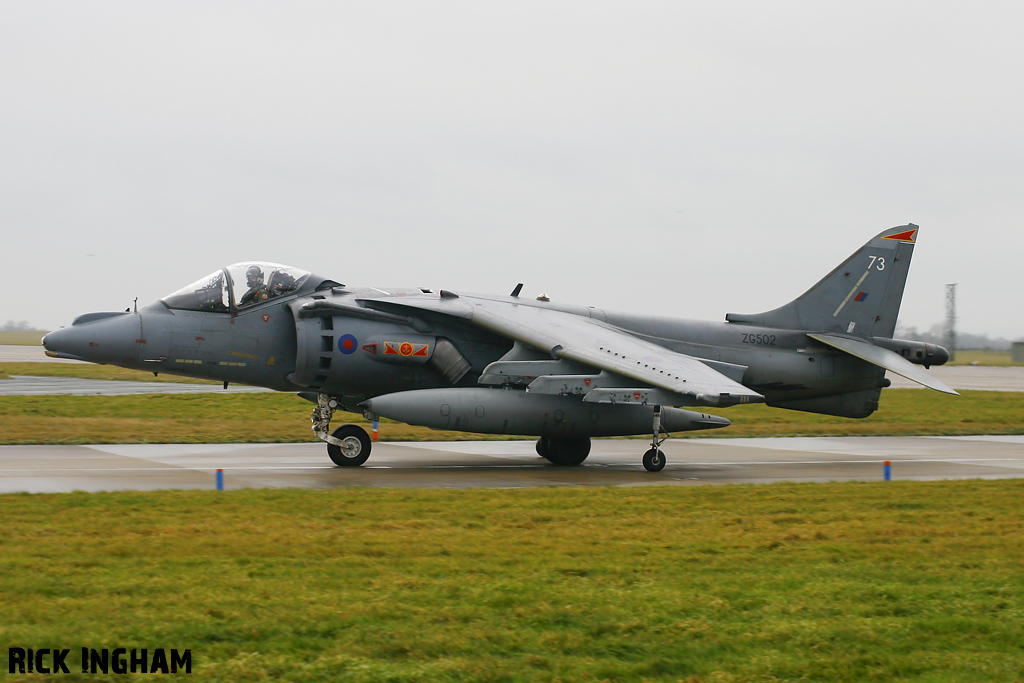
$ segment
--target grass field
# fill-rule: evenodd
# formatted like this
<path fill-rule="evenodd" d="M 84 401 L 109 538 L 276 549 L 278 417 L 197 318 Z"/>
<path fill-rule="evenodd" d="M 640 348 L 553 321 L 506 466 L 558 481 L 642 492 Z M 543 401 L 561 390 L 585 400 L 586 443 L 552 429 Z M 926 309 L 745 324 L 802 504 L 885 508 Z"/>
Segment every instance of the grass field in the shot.
<path fill-rule="evenodd" d="M 0 396 L 0 444 L 168 443 L 302 442 L 315 440 L 307 417 L 313 405 L 291 394 L 158 394 L 127 396 Z M 916 389 L 888 389 L 883 392 L 881 409 L 864 421 L 783 410 L 760 405 L 738 406 L 716 412 L 734 421 L 732 426 L 724 429 L 688 433 L 698 437 L 1009 434 L 1024 434 L 1024 392 L 965 391 L 960 398 Z M 384 420 L 380 430 L 381 440 L 453 440 L 509 438 L 433 430 Z M 359 415 L 339 414 L 333 424 L 353 423 L 367 425 Z"/>
<path fill-rule="evenodd" d="M 272 490 L 0 496 L 0 661 L 11 647 L 69 647 L 71 673 L 53 679 L 79 681 L 79 647 L 192 648 L 194 681 L 678 681 L 698 682 L 856 681 L 1024 681 L 1024 481 L 750 485 L 748 486 L 501 490 Z"/>
<path fill-rule="evenodd" d="M 0 331 L 0 345 L 31 345 L 36 346 L 40 345 L 40 341 L 47 331 L 42 331 L 28 330 L 26 331 Z"/>
<path fill-rule="evenodd" d="M 957 351 L 955 360 L 950 362 L 949 365 L 959 366 L 960 365 L 969 365 L 973 363 L 983 366 L 1001 366 L 1022 365 L 1019 363 L 1013 364 L 1011 351 L 979 350 L 963 349 Z"/>

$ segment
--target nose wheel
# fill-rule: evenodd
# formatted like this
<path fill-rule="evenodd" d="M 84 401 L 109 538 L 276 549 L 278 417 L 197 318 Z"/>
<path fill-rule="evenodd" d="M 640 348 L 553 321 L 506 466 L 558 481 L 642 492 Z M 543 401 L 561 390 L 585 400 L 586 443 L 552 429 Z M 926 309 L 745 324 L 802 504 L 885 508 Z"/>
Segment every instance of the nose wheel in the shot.
<path fill-rule="evenodd" d="M 327 448 L 329 457 L 336 465 L 344 467 L 354 467 L 362 465 L 368 459 L 371 449 L 371 440 L 366 431 L 358 426 L 349 424 L 336 428 L 330 436 L 341 444 L 328 443 Z"/>
<path fill-rule="evenodd" d="M 353 467 L 362 465 L 368 459 L 371 449 L 371 439 L 365 430 L 355 425 L 344 425 L 329 433 L 331 419 L 333 414 L 341 405 L 337 398 L 321 393 L 318 397 L 318 402 L 311 415 L 312 429 L 318 438 L 326 442 L 329 457 L 336 465 L 344 467 Z"/>
<path fill-rule="evenodd" d="M 666 460 L 664 453 L 660 450 L 660 446 L 667 440 L 669 435 L 661 430 L 661 417 L 662 407 L 659 405 L 654 406 L 652 437 L 651 448 L 644 455 L 642 460 L 644 468 L 650 472 L 658 472 L 665 468 Z"/>

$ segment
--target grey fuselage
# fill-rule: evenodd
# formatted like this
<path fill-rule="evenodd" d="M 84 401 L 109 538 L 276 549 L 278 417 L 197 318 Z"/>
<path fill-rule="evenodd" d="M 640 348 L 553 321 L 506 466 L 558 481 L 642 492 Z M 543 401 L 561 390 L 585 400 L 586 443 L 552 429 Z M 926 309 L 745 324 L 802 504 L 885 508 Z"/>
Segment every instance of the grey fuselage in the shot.
<path fill-rule="evenodd" d="M 397 392 L 448 387 L 476 387 L 484 368 L 512 351 L 513 341 L 454 318 L 422 310 L 411 316 L 388 310 L 387 304 L 409 295 L 424 296 L 423 290 L 353 289 L 313 275 L 299 291 L 242 310 L 212 311 L 170 309 L 162 300 L 137 312 L 90 314 L 78 317 L 72 326 L 49 333 L 43 343 L 52 355 L 176 375 L 261 386 L 280 391 L 321 393 L 337 396 L 344 407 L 354 411 L 366 399 Z M 485 296 L 479 298 L 549 308 L 598 320 L 680 353 L 698 358 L 764 396 L 768 405 L 852 417 L 864 417 L 877 408 L 881 388 L 888 385 L 882 369 L 810 339 L 805 331 L 767 328 L 745 323 L 696 321 L 613 312 L 593 307 L 509 297 Z M 468 367 L 461 374 L 450 371 L 459 356 Z M 912 341 L 902 355 L 921 353 Z"/>

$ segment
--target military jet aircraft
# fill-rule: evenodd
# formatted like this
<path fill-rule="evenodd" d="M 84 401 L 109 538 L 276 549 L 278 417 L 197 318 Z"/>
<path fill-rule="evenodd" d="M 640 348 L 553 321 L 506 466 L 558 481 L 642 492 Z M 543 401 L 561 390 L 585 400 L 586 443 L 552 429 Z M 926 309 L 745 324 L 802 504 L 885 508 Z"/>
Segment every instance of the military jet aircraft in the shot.
<path fill-rule="evenodd" d="M 652 441 L 642 460 L 647 471 L 660 471 L 666 463 L 660 446 L 669 433 L 729 426 L 730 420 L 703 411 L 759 401 L 780 408 L 855 418 L 865 418 L 877 409 L 887 370 L 947 394 L 957 393 L 920 368 L 945 363 L 950 354 L 938 345 L 892 338 L 919 227 L 910 223 L 881 232 L 796 300 L 763 314 L 728 314 L 724 323 L 638 315 L 521 296 L 521 283 L 506 297 L 421 288 L 392 290 L 349 286 L 300 269 L 271 263 L 239 263 L 219 270 L 137 312 L 88 313 L 42 339 L 50 356 L 243 384 L 297 393 L 316 404 L 312 412 L 313 432 L 326 443 L 330 459 L 339 466 L 361 466 L 370 455 L 371 441 L 365 430 L 352 424 L 329 429 L 334 411 L 341 410 L 440 429 L 538 437 L 537 453 L 557 466 L 580 465 L 589 454 L 591 437 L 652 434 Z"/>

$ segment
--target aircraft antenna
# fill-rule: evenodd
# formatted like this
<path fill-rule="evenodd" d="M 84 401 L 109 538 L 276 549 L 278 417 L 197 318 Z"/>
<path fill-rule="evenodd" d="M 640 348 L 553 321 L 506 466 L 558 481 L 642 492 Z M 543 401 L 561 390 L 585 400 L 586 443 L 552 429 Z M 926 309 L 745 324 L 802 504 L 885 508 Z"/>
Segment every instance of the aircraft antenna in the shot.
<path fill-rule="evenodd" d="M 944 330 L 944 345 L 949 353 L 949 361 L 955 360 L 957 342 L 956 337 L 956 283 L 946 284 L 946 316 Z"/>

